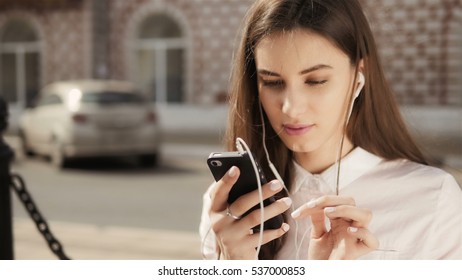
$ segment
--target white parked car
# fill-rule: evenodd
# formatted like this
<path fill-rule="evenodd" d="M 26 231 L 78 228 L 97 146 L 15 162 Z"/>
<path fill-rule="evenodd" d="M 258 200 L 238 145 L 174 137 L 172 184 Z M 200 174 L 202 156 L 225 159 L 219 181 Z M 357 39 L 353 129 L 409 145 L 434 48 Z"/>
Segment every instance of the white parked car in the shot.
<path fill-rule="evenodd" d="M 49 156 L 53 164 L 62 168 L 71 158 L 86 157 L 115 156 L 137 156 L 143 166 L 154 166 L 158 161 L 160 146 L 160 132 L 158 118 L 150 103 L 136 89 L 131 83 L 123 81 L 101 80 L 77 80 L 58 82 L 48 85 L 40 91 L 36 105 L 30 109 L 26 109 L 19 119 L 19 131 L 24 151 L 28 154 L 37 154 Z"/>

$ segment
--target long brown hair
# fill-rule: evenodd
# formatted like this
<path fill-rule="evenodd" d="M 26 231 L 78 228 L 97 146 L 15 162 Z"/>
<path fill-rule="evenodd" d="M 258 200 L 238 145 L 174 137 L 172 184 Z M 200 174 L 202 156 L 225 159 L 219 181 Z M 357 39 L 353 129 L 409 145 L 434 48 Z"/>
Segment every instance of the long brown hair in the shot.
<path fill-rule="evenodd" d="M 270 125 L 265 114 L 263 125 L 261 120 L 254 50 L 259 42 L 267 36 L 279 32 L 287 32 L 298 28 L 307 29 L 323 36 L 348 55 L 352 64 L 358 68 L 361 59 L 364 64 L 365 85 L 360 95 L 355 101 L 350 120 L 346 128 L 346 134 L 355 146 L 359 146 L 368 151 L 389 160 L 402 158 L 425 164 L 426 160 L 410 135 L 404 123 L 391 90 L 385 78 L 370 27 L 358 1 L 354 0 L 257 0 L 248 12 L 243 24 L 241 41 L 235 54 L 230 85 L 230 100 L 229 121 L 225 138 L 225 142 L 229 150 L 235 150 L 235 138 L 240 137 L 246 141 L 267 175 L 272 174 L 268 168 L 262 144 L 262 126 L 265 125 L 268 150 L 271 159 L 289 188 L 292 184 L 292 152 L 284 145 Z M 260 258 L 272 259 L 281 246 L 281 240 L 276 240 L 262 247 Z"/>

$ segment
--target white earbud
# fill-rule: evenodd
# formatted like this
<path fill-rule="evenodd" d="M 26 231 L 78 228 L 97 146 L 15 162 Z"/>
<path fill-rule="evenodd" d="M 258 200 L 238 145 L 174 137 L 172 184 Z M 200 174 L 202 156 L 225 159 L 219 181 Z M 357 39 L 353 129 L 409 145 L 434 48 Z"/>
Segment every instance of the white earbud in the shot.
<path fill-rule="evenodd" d="M 365 78 L 362 72 L 358 72 L 358 87 L 354 95 L 354 99 L 352 100 L 354 100 L 359 96 L 361 91 L 365 84 Z"/>
<path fill-rule="evenodd" d="M 365 84 L 365 78 L 363 74 L 364 73 L 358 72 L 358 86 L 355 93 L 354 92 L 354 97 L 352 101 L 348 112 L 347 119 L 347 124 L 349 120 L 349 119 L 351 115 L 354 104 L 355 99 L 359 96 L 361 91 Z"/>

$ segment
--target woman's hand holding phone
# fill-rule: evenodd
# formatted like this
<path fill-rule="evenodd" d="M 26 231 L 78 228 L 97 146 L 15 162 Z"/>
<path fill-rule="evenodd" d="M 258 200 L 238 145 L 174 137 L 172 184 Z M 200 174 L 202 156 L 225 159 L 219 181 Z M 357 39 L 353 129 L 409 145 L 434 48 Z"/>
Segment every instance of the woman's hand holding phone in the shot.
<path fill-rule="evenodd" d="M 253 228 L 261 223 L 261 212 L 260 207 L 243 216 L 242 215 L 258 204 L 260 200 L 258 190 L 254 190 L 241 196 L 228 206 L 228 196 L 231 189 L 238 179 L 240 175 L 240 169 L 233 165 L 221 179 L 214 184 L 211 194 L 211 207 L 209 212 L 218 247 L 222 258 L 227 259 L 255 259 L 256 255 L 256 249 L 259 245 L 259 232 L 254 232 Z M 265 207 L 264 210 L 264 221 L 281 214 L 288 210 L 292 202 L 289 197 L 284 197 Z M 280 228 L 263 230 L 263 244 L 267 243 L 285 234 L 289 229 L 289 224 L 283 223 Z M 276 180 L 274 180 L 262 186 L 263 199 L 270 198 L 282 190 L 282 184 Z"/>
<path fill-rule="evenodd" d="M 308 202 L 297 209 L 292 213 L 292 217 L 297 220 L 306 217 L 311 217 L 312 226 L 310 244 L 308 255 L 310 259 L 355 259 L 372 251 L 377 249 L 379 244 L 378 239 L 367 229 L 372 217 L 372 213 L 367 209 L 360 208 L 356 207 L 355 202 L 353 198 L 341 196 L 327 195 Z M 325 216 L 329 219 L 331 226 L 330 230 L 326 229 Z"/>

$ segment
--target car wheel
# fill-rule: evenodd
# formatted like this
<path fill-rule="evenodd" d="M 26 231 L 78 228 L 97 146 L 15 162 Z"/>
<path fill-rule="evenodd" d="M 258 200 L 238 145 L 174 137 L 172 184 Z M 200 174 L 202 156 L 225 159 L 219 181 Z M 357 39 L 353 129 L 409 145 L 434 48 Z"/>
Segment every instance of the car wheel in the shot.
<path fill-rule="evenodd" d="M 20 145 L 23 153 L 25 156 L 29 157 L 34 155 L 33 151 L 28 147 L 27 140 L 25 135 L 23 131 L 20 131 L 19 134 Z"/>
<path fill-rule="evenodd" d="M 146 154 L 148 155 L 143 155 L 139 156 L 139 164 L 143 167 L 153 167 L 157 165 L 158 163 L 158 155 L 156 154 Z"/>
<path fill-rule="evenodd" d="M 54 139 L 52 145 L 51 157 L 51 161 L 52 165 L 59 169 L 66 167 L 67 161 L 67 159 L 64 154 L 63 151 L 61 143 L 56 139 Z"/>

